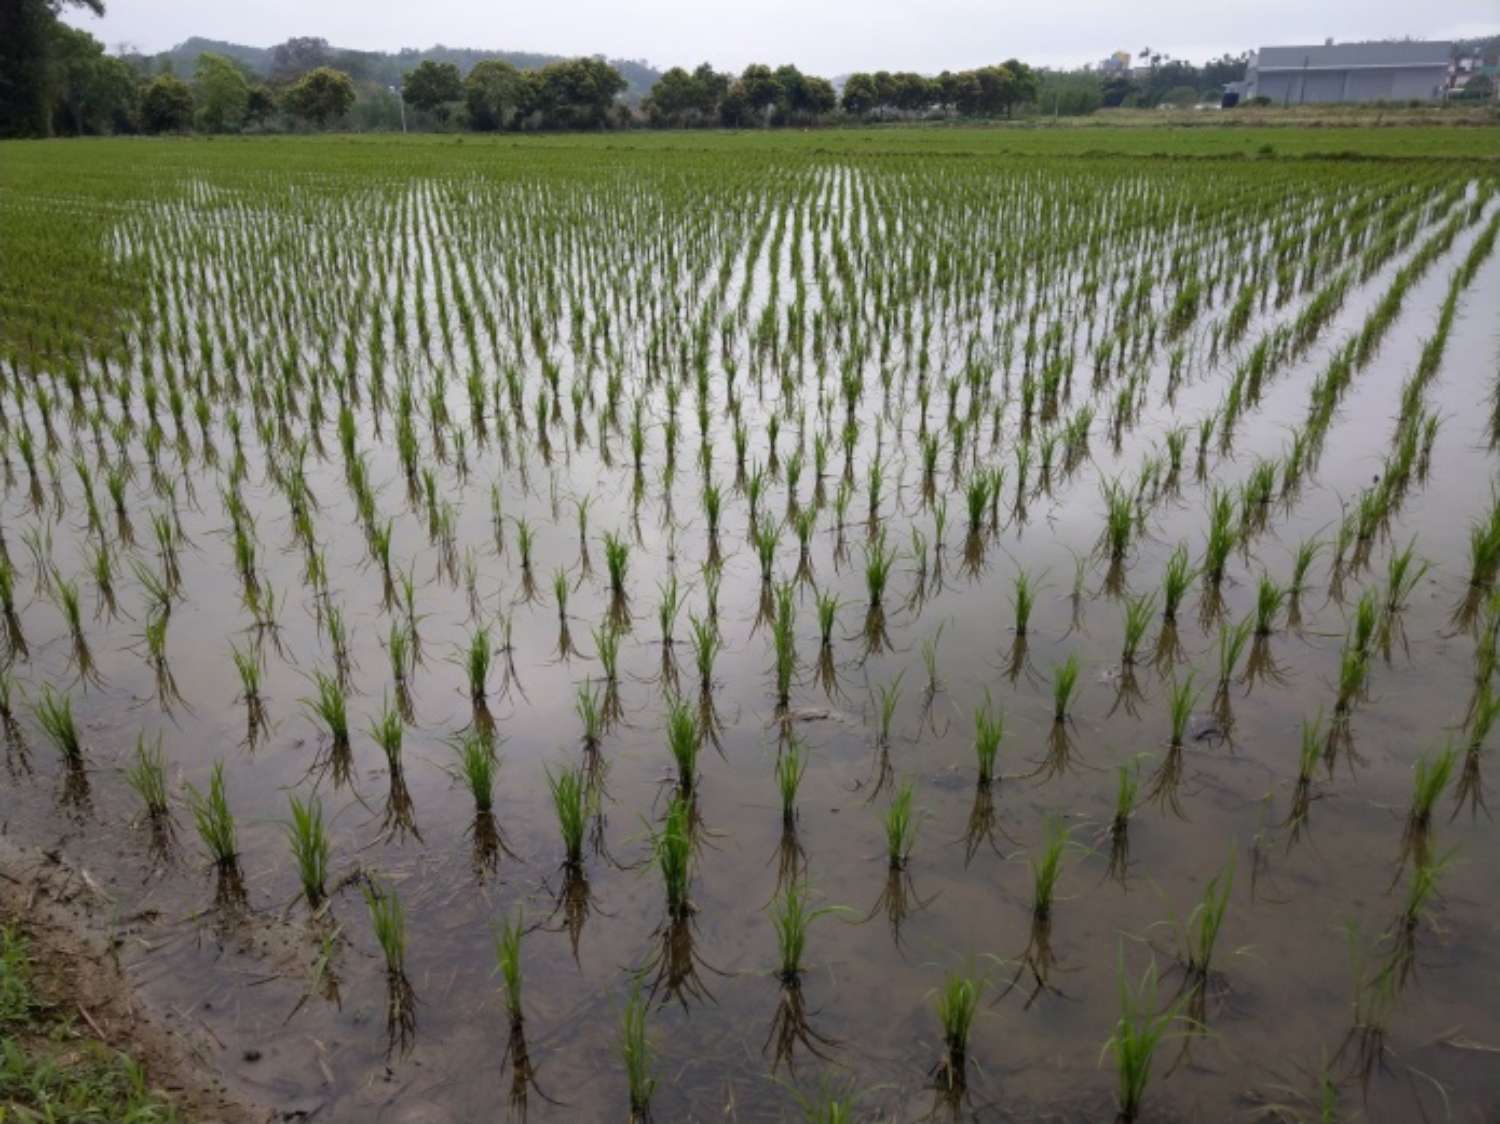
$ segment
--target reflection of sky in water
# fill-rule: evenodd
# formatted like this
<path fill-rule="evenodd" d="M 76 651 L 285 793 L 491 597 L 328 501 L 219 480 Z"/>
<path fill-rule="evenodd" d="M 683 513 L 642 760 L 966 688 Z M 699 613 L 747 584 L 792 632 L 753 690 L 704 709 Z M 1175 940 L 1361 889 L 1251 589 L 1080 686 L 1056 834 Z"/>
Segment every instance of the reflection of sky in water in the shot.
<path fill-rule="evenodd" d="M 807 410 L 801 504 L 811 501 L 818 397 L 831 403 L 829 500 L 810 550 L 816 585 L 841 597 L 832 699 L 812 679 L 818 638 L 812 588 L 798 588 L 797 730 L 812 750 L 799 831 L 815 890 L 849 910 L 814 925 L 804 992 L 813 1023 L 874 1104 L 912 1115 L 938 1044 L 929 991 L 961 957 L 1006 981 L 1027 942 L 1030 880 L 1021 849 L 1040 842 L 1045 812 L 1065 813 L 1079 843 L 1098 847 L 1112 811 L 1115 764 L 1165 749 L 1168 686 L 1150 665 L 1138 669 L 1139 719 L 1116 707 L 1122 607 L 1101 589 L 1102 481 L 1131 481 L 1174 424 L 1191 425 L 1221 405 L 1234 364 L 1262 332 L 1302 310 L 1305 293 L 1254 316 L 1234 359 L 1207 362 L 1207 324 L 1229 312 L 1221 290 L 1182 343 L 1194 357 L 1168 405 L 1168 345 L 1145 366 L 1139 418 L 1113 447 L 1108 420 L 1121 379 L 1098 390 L 1088 458 L 1038 494 L 1035 444 L 1024 523 L 1013 510 L 1024 308 L 995 304 L 987 275 L 955 306 L 902 286 L 1014 236 L 1030 254 L 1093 222 L 1120 275 L 1098 295 L 1096 338 L 1146 253 L 1162 244 L 1201 250 L 1206 269 L 1232 268 L 1243 249 L 1164 207 L 1149 230 L 1122 233 L 1123 203 L 1174 199 L 1174 172 L 1130 168 L 1109 184 L 1047 170 L 971 172 L 806 163 L 770 167 L 763 197 L 740 178 L 721 197 L 669 163 L 664 168 L 567 180 L 521 172 L 406 183 L 379 178 L 331 201 L 316 178 L 250 177 L 270 193 L 247 205 L 234 186 L 189 182 L 172 225 L 143 238 L 153 212 L 123 219 L 117 249 L 164 255 L 190 235 L 204 266 L 186 271 L 182 314 L 244 298 L 228 329 L 242 368 L 281 373 L 288 341 L 258 335 L 295 287 L 305 295 L 296 378 L 341 370 L 358 261 L 372 263 L 355 360 L 367 379 L 371 302 L 384 285 L 384 347 L 395 353 L 391 295 L 401 285 L 411 347 L 422 307 L 437 355 L 446 306 L 455 358 L 411 363 L 424 456 L 431 448 L 427 396 L 440 369 L 454 427 L 466 424 L 468 357 L 455 286 L 496 317 L 501 351 L 510 346 L 509 301 L 555 303 L 559 335 L 548 346 L 564 397 L 548 465 L 536 447 L 535 400 L 544 378 L 531 342 L 524 343 L 525 452 L 467 441 L 468 479 L 428 459 L 456 519 L 456 583 L 442 576 L 424 512 L 407 506 L 389 406 L 377 429 L 365 388 L 358 433 L 399 560 L 415 576 L 422 651 L 404 768 L 424 842 L 381 843 L 382 758 L 366 732 L 389 678 L 379 588 L 342 475 L 332 385 L 324 387 L 326 458 L 308 454 L 318 533 L 351 634 L 356 798 L 324 787 L 338 874 L 357 863 L 387 875 L 411 912 L 409 975 L 420 1002 L 416 1054 L 381 1077 L 383 988 L 363 906 L 348 889 L 333 911 L 347 932 L 342 1009 L 312 1001 L 282 1030 L 312 950 L 295 928 L 258 937 L 283 981 L 249 991 L 236 940 L 224 951 L 183 920 L 138 971 L 161 1001 L 187 1006 L 225 1042 L 267 1052 L 233 1080 L 281 1107 L 327 1105 L 337 1118 L 462 1120 L 490 1110 L 505 1027 L 492 970 L 492 920 L 524 901 L 527 1032 L 546 1119 L 605 1118 L 623 1098 L 614 1038 L 628 970 L 660 944 L 661 885 L 646 859 L 648 827 L 667 797 L 657 587 L 674 569 L 686 592 L 673 646 L 685 690 L 696 690 L 687 613 L 704 613 L 698 419 L 691 382 L 682 390 L 677 477 L 663 489 L 664 363 L 691 357 L 695 325 L 706 335 L 713 478 L 734 483 L 734 445 L 724 397 L 725 325 L 753 461 L 764 461 L 782 382 L 749 340 L 767 325 L 786 343 L 789 311 L 803 293 L 804 355 L 782 361 Z M 1239 870 L 1220 962 L 1229 990 L 1208 1016 L 1215 1033 L 1156 1092 L 1181 1115 L 1214 1115 L 1250 1084 L 1314 1088 L 1307 1066 L 1346 1028 L 1349 974 L 1341 923 L 1384 926 L 1411 762 L 1464 716 L 1473 644 L 1447 622 L 1466 585 L 1467 524 L 1489 501 L 1487 409 L 1500 267 L 1490 261 L 1467 293 L 1427 406 L 1444 418 L 1427 488 L 1416 488 L 1350 593 L 1382 579 L 1390 545 L 1413 537 L 1435 567 L 1404 614 L 1408 647 L 1377 663 L 1352 730 L 1363 765 L 1318 782 L 1310 839 L 1288 850 L 1283 827 L 1302 718 L 1331 705 L 1344 619 L 1321 555 L 1301 605 L 1302 632 L 1272 639 L 1279 681 L 1232 688 L 1233 741 L 1193 740 L 1186 752 L 1179 821 L 1148 806 L 1132 822 L 1130 892 L 1104 880 L 1107 848 L 1070 861 L 1052 923 L 1059 996 L 1005 998 L 980 1018 L 972 1048 L 976 1102 L 1090 1119 L 1107 1103 L 1109 1076 L 1093 1064 L 1115 1017 L 1114 955 L 1122 937 L 1138 969 L 1147 943 L 1169 965 L 1171 929 L 1232 854 Z M 118 772 L 137 729 L 162 730 L 174 775 L 201 785 L 213 760 L 225 758 L 252 900 L 270 919 L 297 891 L 280 826 L 287 789 L 306 791 L 321 739 L 300 701 L 328 666 L 283 495 L 268 481 L 248 402 L 241 405 L 263 574 L 280 597 L 283 657 L 264 671 L 272 733 L 248 752 L 228 643 L 247 641 L 214 473 L 194 467 L 183 510 L 185 598 L 170 619 L 172 670 L 187 705 L 162 722 L 140 646 L 139 589 L 121 574 L 122 619 L 87 627 L 105 689 L 75 695 L 93 755 L 95 817 L 75 824 L 49 811 L 54 762 L 34 745 L 36 772 L 0 800 L 16 837 L 53 842 L 111 877 L 124 906 L 181 918 L 208 900 L 193 858 L 146 878 Z M 693 888 L 700 981 L 718 1002 L 654 1012 L 664 1119 L 735 1109 L 741 1119 L 773 1119 L 788 1096 L 766 1077 L 761 1051 L 777 1000 L 769 919 L 781 828 L 774 785 L 771 657 L 744 494 L 730 489 L 721 531 L 723 651 L 716 675 L 722 751 L 705 748 L 700 801 L 706 836 Z M 1383 469 L 1405 380 L 1476 227 L 1468 227 L 1412 290 L 1379 355 L 1344 396 L 1315 474 L 1232 563 L 1222 592 L 1233 618 L 1250 610 L 1261 570 L 1285 581 L 1299 540 L 1331 536 L 1341 507 Z M 602 537 L 609 530 L 629 536 L 632 631 L 621 643 L 622 722 L 605 737 L 607 854 L 588 858 L 592 905 L 575 962 L 553 907 L 561 853 L 544 774 L 577 756 L 576 686 L 600 673 L 591 632 L 608 608 Z M 1471 982 L 1494 969 L 1487 932 L 1489 820 L 1445 822 L 1438 837 L 1464 848 L 1449 881 L 1441 937 L 1422 936 L 1422 985 L 1403 997 L 1396 1033 L 1409 1063 L 1437 1076 L 1457 1106 L 1484 1094 L 1474 1058 L 1426 1044 L 1450 1026 L 1489 1043 L 1500 1030 Z M 950 490 L 941 582 L 930 561 L 926 599 L 914 598 L 913 529 L 933 538 L 934 516 L 922 503 L 916 379 L 903 340 L 909 309 L 911 347 L 927 345 L 933 430 L 949 416 L 945 377 L 1012 356 L 997 452 L 988 411 L 975 421 L 981 463 L 1005 464 L 1005 522 L 976 581 L 961 571 L 966 516 L 961 489 Z M 502 740 L 495 813 L 511 855 L 475 880 L 469 798 L 456 780 L 450 739 L 471 717 L 460 653 L 473 627 L 464 573 L 472 564 L 482 615 L 498 644 L 506 620 L 519 682 L 489 700 Z M 1277 370 L 1236 428 L 1232 455 L 1210 450 L 1207 484 L 1236 484 L 1305 420 L 1310 383 L 1435 226 L 1428 213 L 1415 241 L 1350 294 L 1307 353 Z M 884 917 L 883 796 L 870 804 L 877 686 L 902 678 L 889 764 L 917 782 L 922 815 L 899 949 Z M 47 598 L 35 596 L 21 529 L 37 526 L 20 481 L 3 508 L 33 659 L 13 671 L 25 691 L 66 676 L 67 634 Z M 1190 436 L 1182 490 L 1154 504 L 1125 576 L 1132 592 L 1153 590 L 1176 542 L 1200 552 L 1207 515 Z M 903 551 L 885 604 L 891 649 L 863 656 L 865 484 L 879 437 L 889 541 Z M 852 279 L 868 346 L 845 554 L 831 529 Z M 989 688 L 1007 720 L 995 797 L 997 847 L 963 861 L 973 793 L 972 715 Z M 1069 734 L 1074 770 L 1038 784 L 1051 726 L 1050 669 L 1075 651 L 1085 668 Z M 1010 581 L 1019 567 L 1042 579 L 1023 666 L 1011 683 Z M 53 523 L 53 558 L 64 576 L 84 570 L 77 480 L 63 473 L 69 513 Z M 1037 335 L 1058 315 L 1078 347 L 1073 406 L 1090 393 L 1083 306 L 1049 298 Z M 1217 639 L 1199 626 L 1195 584 L 1180 628 L 1187 669 L 1212 680 Z M 628 424 L 635 393 L 644 396 L 649 451 L 642 500 L 632 505 Z M 1284 169 L 1291 222 L 1322 222 L 1316 176 Z M 146 512 L 162 509 L 141 466 L 129 492 L 142 561 L 154 564 Z M 598 417 L 611 371 L 622 380 L 620 429 L 601 460 Z M 535 528 L 536 601 L 522 602 L 515 519 Z M 571 637 L 583 655 L 561 662 L 552 580 L 567 571 Z M 492 392 L 505 378 L 480 315 L 474 350 Z M 1075 293 L 1084 245 L 1055 265 L 1060 294 Z M 507 552 L 495 553 L 489 484 L 499 480 Z M 763 517 L 789 513 L 784 476 L 767 481 Z M 1070 601 L 1077 556 L 1088 558 L 1078 630 Z M 587 499 L 589 575 L 580 559 L 577 501 Z M 923 643 L 934 643 L 941 689 L 927 693 Z M 777 449 L 783 469 L 799 427 L 783 415 Z M 783 526 L 778 573 L 798 562 L 791 525 Z M 571 386 L 591 386 L 578 442 Z M 872 324 L 877 295 L 891 324 L 888 344 Z M 586 336 L 583 359 L 570 344 L 575 306 Z M 1210 725 L 1206 694 L 1192 728 Z M 814 355 L 815 322 L 831 344 Z"/>

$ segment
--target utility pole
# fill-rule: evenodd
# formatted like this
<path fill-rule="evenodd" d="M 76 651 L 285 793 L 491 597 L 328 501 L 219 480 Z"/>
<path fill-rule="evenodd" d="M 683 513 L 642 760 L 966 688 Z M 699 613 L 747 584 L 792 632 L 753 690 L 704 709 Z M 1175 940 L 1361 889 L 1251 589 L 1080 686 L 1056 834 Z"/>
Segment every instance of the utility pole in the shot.
<path fill-rule="evenodd" d="M 389 87 L 390 92 L 397 97 L 400 112 L 401 130 L 404 135 L 407 131 L 406 121 L 404 113 L 404 98 L 396 86 L 393 85 Z"/>

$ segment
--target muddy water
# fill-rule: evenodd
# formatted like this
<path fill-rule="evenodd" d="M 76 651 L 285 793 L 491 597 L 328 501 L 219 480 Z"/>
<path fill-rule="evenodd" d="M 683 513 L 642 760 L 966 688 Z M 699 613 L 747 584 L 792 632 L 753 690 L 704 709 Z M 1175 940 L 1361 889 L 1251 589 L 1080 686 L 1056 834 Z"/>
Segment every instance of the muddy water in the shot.
<path fill-rule="evenodd" d="M 776 892 L 782 825 L 771 771 L 779 738 L 757 564 L 740 495 L 726 507 L 717 750 L 705 747 L 699 803 L 704 838 L 693 880 L 693 978 L 653 1009 L 658 1119 L 781 1120 L 822 1073 L 861 1089 L 869 1113 L 909 1121 L 934 1109 L 929 1073 L 942 1048 L 930 994 L 948 968 L 968 966 L 991 981 L 972 1041 L 966 1118 L 1100 1120 L 1113 1114 L 1112 1072 L 1098 1058 L 1117 1016 L 1116 957 L 1137 974 L 1154 955 L 1169 997 L 1181 981 L 1173 919 L 1186 918 L 1214 875 L 1234 864 L 1234 886 L 1202 1033 L 1170 1039 L 1147 1101 L 1155 1119 L 1227 1119 L 1272 1103 L 1311 1116 L 1320 1067 L 1346 1043 L 1352 982 L 1345 923 L 1375 939 L 1400 910 L 1400 840 L 1414 761 L 1460 727 L 1471 695 L 1474 639 L 1449 623 L 1467 584 L 1467 524 L 1487 508 L 1494 471 L 1486 399 L 1495 378 L 1500 259 L 1491 259 L 1468 292 L 1428 405 L 1445 418 L 1430 470 L 1364 572 L 1346 577 L 1344 603 L 1330 595 L 1327 552 L 1314 565 L 1299 624 L 1268 641 L 1275 674 L 1231 688 L 1232 732 L 1201 698 L 1174 811 L 1144 801 L 1133 820 L 1125 881 L 1108 876 L 1116 765 L 1140 758 L 1147 779 L 1166 753 L 1168 681 L 1147 663 L 1124 698 L 1119 667 L 1122 602 L 1103 587 L 1100 481 L 1133 471 L 1174 422 L 1193 421 L 1220 401 L 1229 366 L 1202 370 L 1165 406 L 1165 361 L 1154 371 L 1141 420 L 1114 449 L 1098 421 L 1089 462 L 1005 522 L 978 575 L 963 572 L 962 495 L 952 494 L 946 542 L 919 599 L 911 557 L 902 558 L 887 598 L 889 650 L 865 652 L 861 520 L 838 542 L 823 518 L 811 554 L 817 587 L 840 592 L 836 689 L 812 680 L 817 637 L 811 587 L 798 591 L 800 675 L 791 723 L 811 751 L 798 831 L 812 887 L 836 912 L 813 925 L 804 990 L 813 1040 L 773 1077 L 766 1045 L 778 1003 L 773 930 L 763 908 Z M 494 811 L 506 846 L 493 865 L 475 858 L 472 803 L 453 775 L 452 736 L 472 719 L 461 653 L 473 624 L 466 591 L 443 580 L 421 518 L 400 508 L 404 484 L 394 450 L 365 421 L 362 437 L 395 524 L 395 557 L 414 562 L 422 649 L 404 755 L 420 838 L 383 832 L 384 758 L 365 730 L 389 680 L 378 574 L 370 567 L 336 454 L 308 465 L 335 593 L 352 628 L 355 773 L 342 790 L 315 769 L 322 736 L 300 703 L 331 659 L 305 591 L 282 500 L 268 484 L 248 484 L 270 585 L 287 596 L 264 685 L 272 728 L 250 747 L 228 644 L 246 628 L 211 477 L 184 507 L 184 603 L 170 623 L 172 668 L 183 702 L 164 715 L 142 657 L 140 599 L 122 595 L 123 617 L 87 628 L 102 685 L 73 692 L 89 752 L 89 800 L 65 802 L 54 756 L 31 725 L 0 802 L 8 833 L 59 849 L 100 876 L 119 905 L 124 953 L 147 996 L 202 1036 L 235 1085 L 280 1108 L 337 1120 L 462 1121 L 497 1117 L 512 1080 L 492 949 L 495 920 L 520 906 L 534 927 L 524 942 L 526 1032 L 537 1075 L 528 1106 L 534 1120 L 617 1119 L 625 1114 L 615 1028 L 633 969 L 653 977 L 665 906 L 646 840 L 670 793 L 656 587 L 675 567 L 702 612 L 696 565 L 708 552 L 693 470 L 680 470 L 667 507 L 657 465 L 634 506 L 623 442 L 606 468 L 592 447 L 556 446 L 550 469 L 531 450 L 524 479 L 491 448 L 470 447 L 470 479 L 440 468 L 443 494 L 460 508 L 459 551 L 474 550 L 483 621 L 510 620 L 516 679 L 489 684 L 502 757 Z M 1496 829 L 1485 814 L 1448 821 L 1452 796 L 1443 800 L 1438 845 L 1458 848 L 1375 1073 L 1341 1085 L 1343 1111 L 1373 1120 L 1490 1119 L 1500 1107 Z M 1412 292 L 1380 355 L 1346 397 L 1315 475 L 1232 564 L 1224 592 L 1233 618 L 1251 610 L 1261 569 L 1285 581 L 1299 540 L 1331 534 L 1343 502 L 1380 470 L 1406 379 L 1472 228 Z M 561 847 L 546 795 L 546 771 L 579 759 L 576 684 L 601 674 L 589 629 L 608 609 L 600 533 L 633 536 L 629 589 L 635 621 L 621 654 L 623 720 L 607 734 L 603 843 L 585 863 L 592 899 L 575 948 L 556 908 Z M 384 972 L 357 889 L 336 897 L 338 998 L 304 995 L 318 944 L 306 929 L 282 829 L 287 793 L 318 788 L 332 821 L 335 875 L 374 870 L 396 887 L 409 914 L 408 974 L 419 1005 L 409 1050 L 388 1048 Z M 1431 565 L 1352 723 L 1356 755 L 1318 777 L 1308 827 L 1295 841 L 1286 827 L 1302 719 L 1332 708 L 1340 644 L 1357 590 L 1382 580 L 1388 551 L 1414 537 Z M 1387 284 L 1399 260 L 1358 288 L 1306 358 L 1280 373 L 1206 474 L 1156 509 L 1126 571 L 1131 590 L 1155 589 L 1174 543 L 1201 549 L 1208 485 L 1237 482 L 1305 416 L 1307 384 Z M 221 915 L 184 806 L 171 860 L 153 862 L 121 772 L 139 730 L 161 733 L 175 780 L 204 785 L 210 763 L 222 759 L 238 824 L 251 913 Z M 890 920 L 873 690 L 901 679 L 888 756 L 895 776 L 915 781 L 921 818 L 900 925 Z M 1074 835 L 1053 914 L 1051 986 L 1036 991 L 1020 963 L 1031 933 L 1029 865 L 1049 814 L 1064 817 Z M 920 497 L 914 417 L 897 412 L 883 434 L 890 476 L 883 513 L 895 544 L 934 524 Z M 993 831 L 968 856 L 965 838 L 975 799 L 972 714 L 989 690 L 1006 717 Z M 49 600 L 36 596 L 22 615 L 32 657 L 14 671 L 23 690 L 70 681 L 68 632 Z M 536 525 L 536 598 L 526 599 L 511 538 L 501 557 L 492 549 L 487 483 L 501 479 L 506 512 Z M 1071 766 L 1054 772 L 1051 669 L 1073 652 L 1083 661 L 1082 687 L 1065 728 Z M 1044 576 L 1023 659 L 1012 676 L 1010 581 L 1019 567 Z M 1198 624 L 1196 585 L 1182 626 L 1183 674 L 1214 679 L 1216 634 Z M 8 544 L 28 596 L 33 578 L 18 532 L 39 523 L 19 486 L 3 502 Z M 560 566 L 571 575 L 570 631 L 580 653 L 562 656 L 549 577 Z M 53 549 L 63 574 L 81 572 L 76 496 Z M 593 495 L 586 577 L 571 501 Z M 685 687 L 694 683 L 684 612 L 673 647 Z M 727 430 L 716 443 L 716 477 L 735 477 Z M 1077 605 L 1072 600 L 1075 555 L 1090 558 Z M 930 692 L 922 645 L 934 647 L 938 680 Z M 785 488 L 774 483 L 765 509 L 783 511 Z M 796 565 L 788 530 L 779 567 Z"/>

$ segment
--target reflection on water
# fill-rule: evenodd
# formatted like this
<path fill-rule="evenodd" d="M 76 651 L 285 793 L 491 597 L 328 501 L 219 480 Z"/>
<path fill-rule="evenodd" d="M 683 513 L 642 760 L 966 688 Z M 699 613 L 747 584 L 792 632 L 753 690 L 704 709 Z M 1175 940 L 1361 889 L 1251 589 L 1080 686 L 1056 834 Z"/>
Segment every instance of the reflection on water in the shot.
<path fill-rule="evenodd" d="M 1440 365 L 1412 385 L 1449 282 L 1497 204 L 1445 170 L 1373 166 L 1362 176 L 1269 162 L 1285 213 L 1268 217 L 1227 173 L 1089 162 L 1032 168 L 975 157 L 946 168 L 822 156 L 712 173 L 680 156 L 583 172 L 568 164 L 493 167 L 462 155 L 343 184 L 301 170 L 223 171 L 216 200 L 173 196 L 171 168 L 149 173 L 167 200 L 121 217 L 121 246 L 143 247 L 155 289 L 126 361 L 83 373 L 76 403 L 61 370 L 7 395 L 0 684 L 7 830 L 108 875 L 127 915 L 190 915 L 218 940 L 172 942 L 144 986 L 152 1002 L 194 1010 L 226 1044 L 293 1044 L 229 1083 L 346 1119 L 388 1117 L 399 1097 L 459 1120 L 494 1113 L 494 1058 L 508 1060 L 510 1111 L 543 1120 L 608 1118 L 628 1103 L 617 1040 L 627 981 L 639 975 L 657 1061 L 656 1117 L 777 1118 L 838 1071 L 871 1113 L 1094 1120 L 1115 1110 L 1110 1072 L 1095 1063 L 1120 1018 L 1118 978 L 1160 961 L 1161 1002 L 1194 1029 L 1162 1049 L 1146 1105 L 1186 1119 L 1333 1096 L 1379 1121 L 1485 1106 L 1500 1023 L 1479 982 L 1495 969 L 1485 907 L 1497 888 L 1484 786 L 1497 631 L 1490 575 L 1470 573 L 1470 525 L 1488 518 L 1495 419 L 1472 407 L 1493 379 L 1496 261 L 1469 279 Z M 224 758 L 239 853 L 207 883 L 197 842 L 139 806 L 122 776 L 134 734 L 161 731 L 174 795 Z M 328 900 L 304 923 L 282 823 L 288 789 L 326 801 L 333 857 Z M 1215 968 L 1186 961 L 1161 936 L 1243 848 Z M 810 931 L 802 971 L 778 976 L 766 902 L 801 885 L 845 912 Z M 526 943 L 526 1020 L 497 998 L 493 922 L 519 902 L 539 921 Z M 985 979 L 987 1006 L 966 1043 L 940 1042 L 932 989 L 961 961 Z M 355 892 L 375 872 L 399 888 L 409 941 L 401 964 L 384 961 Z M 44 683 L 69 693 L 82 731 L 82 758 L 58 757 L 31 715 Z M 691 847 L 663 903 L 660 837 L 674 797 L 688 810 Z M 581 817 L 562 864 L 548 779 L 576 772 Z M 974 712 L 991 704 L 1005 726 L 993 774 L 974 779 Z M 1070 826 L 1045 908 L 1030 885 L 1054 814 Z M 1438 796 L 1412 803 L 1413 765 L 1455 742 Z M 1356 345 L 1399 276 L 1411 281 L 1369 356 Z M 910 785 L 910 824 L 893 844 L 890 814 Z M 680 712 L 695 730 L 691 754 L 668 727 Z"/>

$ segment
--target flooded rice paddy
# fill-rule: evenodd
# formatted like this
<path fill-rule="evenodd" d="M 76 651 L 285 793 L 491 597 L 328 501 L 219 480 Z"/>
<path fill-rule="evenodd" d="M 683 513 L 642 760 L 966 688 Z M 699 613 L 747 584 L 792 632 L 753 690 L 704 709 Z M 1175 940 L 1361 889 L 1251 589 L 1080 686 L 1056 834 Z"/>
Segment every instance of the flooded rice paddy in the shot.
<path fill-rule="evenodd" d="M 4 824 L 11 837 L 54 849 L 107 884 L 126 962 L 147 999 L 208 1036 L 233 1088 L 282 1110 L 328 1120 L 583 1120 L 1249 1119 L 1488 1120 L 1500 1109 L 1500 882 L 1489 810 L 1500 531 L 1495 484 L 1499 203 L 1492 174 L 1449 163 L 1134 161 L 579 148 L 370 148 L 185 145 L 0 197 L 29 235 L 3 341 Z"/>

